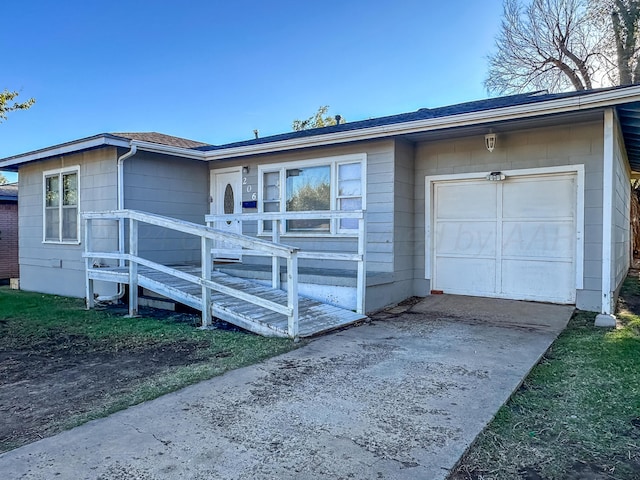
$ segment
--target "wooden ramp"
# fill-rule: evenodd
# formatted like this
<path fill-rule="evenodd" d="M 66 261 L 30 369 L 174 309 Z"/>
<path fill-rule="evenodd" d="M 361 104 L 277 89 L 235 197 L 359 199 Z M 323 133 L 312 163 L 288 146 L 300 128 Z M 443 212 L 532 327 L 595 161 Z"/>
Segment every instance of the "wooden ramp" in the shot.
<path fill-rule="evenodd" d="M 364 211 L 291 212 L 295 217 L 280 218 L 280 213 L 268 211 L 266 220 L 273 222 L 273 241 L 216 229 L 211 227 L 151 213 L 128 210 L 83 213 L 84 226 L 85 296 L 88 308 L 92 308 L 95 302 L 94 281 L 105 281 L 129 285 L 129 315 L 138 315 L 138 288 L 142 287 L 201 311 L 203 327 L 209 326 L 213 316 L 260 334 L 294 338 L 314 335 L 347 325 L 365 318 L 366 276 Z M 355 308 L 357 313 L 307 298 L 299 293 L 299 258 L 317 261 L 356 262 Z M 303 251 L 298 247 L 280 243 L 277 233 L 279 222 L 291 219 L 317 219 L 340 220 L 348 218 L 358 220 L 357 253 Z M 140 225 L 146 225 L 171 231 L 198 238 L 200 246 L 200 267 L 164 265 L 140 255 L 146 247 L 141 248 L 139 235 Z M 220 253 L 220 249 L 214 248 L 221 243 L 231 246 L 233 252 L 241 251 L 248 256 L 271 257 L 272 272 L 270 286 L 264 286 L 250 279 L 212 271 L 215 252 Z M 114 238 L 106 234 L 109 228 L 115 229 L 118 240 L 116 248 L 93 248 L 94 243 L 103 244 L 103 239 Z M 279 276 L 280 265 L 286 268 L 286 283 Z M 128 229 L 128 247 L 124 242 L 126 226 Z M 122 267 L 108 267 L 103 265 L 116 263 Z M 217 221 L 215 217 L 207 216 L 207 222 Z"/>
<path fill-rule="evenodd" d="M 212 316 L 261 335 L 284 337 L 288 337 L 288 320 L 286 316 L 252 303 L 218 292 L 212 292 L 211 312 Z M 299 295 L 299 337 L 310 337 L 354 323 L 367 317 L 361 314 L 305 297 Z M 152 291 L 198 310 L 202 309 L 201 286 L 144 266 L 138 266 L 138 285 Z M 287 292 L 271 288 L 248 279 L 236 277 L 215 271 L 211 275 L 211 280 L 226 287 L 252 294 L 265 300 L 285 305 L 287 304 Z M 90 279 L 124 283 L 128 283 L 128 269 L 115 267 L 89 269 L 88 275 Z M 198 277 L 201 271 L 199 267 L 173 267 Z"/>

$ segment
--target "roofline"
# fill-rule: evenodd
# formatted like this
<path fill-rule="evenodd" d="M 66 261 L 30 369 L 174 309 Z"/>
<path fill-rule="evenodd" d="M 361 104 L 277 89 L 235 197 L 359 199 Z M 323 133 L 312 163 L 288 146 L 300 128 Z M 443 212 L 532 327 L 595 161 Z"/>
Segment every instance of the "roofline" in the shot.
<path fill-rule="evenodd" d="M 598 92 L 589 91 L 584 94 L 562 98 L 466 113 L 413 121 L 317 135 L 272 142 L 206 151 L 206 160 L 219 160 L 249 155 L 253 155 L 311 147 L 382 138 L 473 125 L 493 123 L 519 118 L 525 118 L 612 106 L 633 101 L 640 101 L 640 85 Z"/>
<path fill-rule="evenodd" d="M 189 148 L 183 147 L 172 146 L 151 142 L 136 140 L 131 140 L 126 146 L 136 146 L 139 150 L 143 150 L 149 152 L 155 153 L 172 154 L 170 155 L 202 160 L 207 160 L 206 156 L 206 152 Z"/>
<path fill-rule="evenodd" d="M 73 141 L 19 155 L 12 156 L 0 161 L 0 169 L 40 160 L 56 156 L 70 154 L 85 150 L 107 146 L 130 148 L 134 145 L 140 150 L 158 153 L 170 154 L 183 157 L 204 160 L 204 152 L 187 148 L 164 145 L 150 142 L 135 140 L 131 140 L 109 134 L 100 134 L 95 136 Z"/>
<path fill-rule="evenodd" d="M 102 134 L 7 158 L 0 162 L 0 169 L 55 156 L 103 146 L 112 146 L 130 148 L 134 145 L 140 150 L 206 161 L 222 160 L 250 155 L 256 155 L 312 147 L 331 145 L 357 141 L 368 140 L 474 125 L 495 123 L 503 121 L 613 106 L 634 101 L 640 101 L 640 85 L 601 91 L 587 91 L 583 94 L 561 98 L 465 113 L 351 130 L 320 134 L 278 141 L 203 151 L 136 140 L 130 140 L 107 134 Z"/>
<path fill-rule="evenodd" d="M 70 154 L 79 151 L 105 146 L 128 147 L 130 141 L 103 134 L 69 142 L 19 155 L 12 156 L 0 161 L 0 169 L 34 161 L 41 160 L 54 156 Z"/>

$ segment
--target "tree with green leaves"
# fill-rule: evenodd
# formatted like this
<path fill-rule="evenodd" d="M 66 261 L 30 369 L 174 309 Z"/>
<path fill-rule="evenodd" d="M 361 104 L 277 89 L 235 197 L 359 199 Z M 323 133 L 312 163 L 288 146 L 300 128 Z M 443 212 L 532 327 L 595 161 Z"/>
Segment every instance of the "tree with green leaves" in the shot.
<path fill-rule="evenodd" d="M 304 120 L 297 119 L 293 121 L 292 128 L 295 131 L 301 131 L 309 129 L 325 127 L 345 123 L 345 121 L 340 115 L 332 116 L 328 115 L 329 105 L 320 106 L 315 114 Z"/>
<path fill-rule="evenodd" d="M 9 91 L 8 89 L 4 89 L 0 94 L 0 122 L 1 122 L 7 119 L 7 113 L 12 111 L 19 110 L 24 110 L 28 109 L 35 103 L 35 99 L 31 98 L 23 102 L 19 102 L 14 99 L 19 96 L 19 92 L 15 91 Z"/>
<path fill-rule="evenodd" d="M 327 182 L 323 182 L 315 185 L 312 185 L 308 183 L 297 189 L 294 195 L 290 198 L 288 198 L 286 203 L 287 211 L 305 211 L 330 210 L 330 184 Z"/>

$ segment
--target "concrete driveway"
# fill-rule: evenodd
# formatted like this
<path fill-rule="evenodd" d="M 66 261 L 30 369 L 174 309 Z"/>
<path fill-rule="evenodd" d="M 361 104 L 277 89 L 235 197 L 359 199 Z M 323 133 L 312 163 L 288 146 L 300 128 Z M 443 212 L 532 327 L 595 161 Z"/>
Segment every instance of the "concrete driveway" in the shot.
<path fill-rule="evenodd" d="M 568 322 L 573 307 L 453 296 L 431 296 L 405 311 L 401 307 L 376 315 L 371 323 L 315 339 L 305 347 L 254 366 L 241 369 L 23 447 L 0 455 L 0 473 L 6 479 L 443 479 Z"/>

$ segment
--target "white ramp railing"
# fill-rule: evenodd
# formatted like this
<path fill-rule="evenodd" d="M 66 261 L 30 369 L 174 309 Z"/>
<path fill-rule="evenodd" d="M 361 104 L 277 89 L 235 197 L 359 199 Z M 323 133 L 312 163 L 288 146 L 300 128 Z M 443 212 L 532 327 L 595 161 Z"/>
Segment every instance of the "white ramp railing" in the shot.
<path fill-rule="evenodd" d="M 94 294 L 93 279 L 90 274 L 93 269 L 92 258 L 115 259 L 128 267 L 129 301 L 129 315 L 136 316 L 138 312 L 138 265 L 202 286 L 202 326 L 207 327 L 211 321 L 211 291 L 217 291 L 288 316 L 288 335 L 292 338 L 298 338 L 298 248 L 243 235 L 218 230 L 202 225 L 135 210 L 119 210 L 102 212 L 87 212 L 83 214 L 85 225 L 85 247 L 83 255 L 85 259 L 87 308 L 92 308 L 94 304 Z M 279 261 L 285 258 L 287 267 L 287 306 L 212 281 L 212 250 L 214 241 L 222 241 L 258 254 L 270 256 Z M 140 224 L 146 224 L 195 236 L 200 238 L 201 252 L 201 275 L 197 276 L 141 257 L 138 234 Z M 94 251 L 92 247 L 93 243 L 93 220 L 116 220 L 118 229 L 128 221 L 129 233 L 128 250 L 122 243 L 116 251 Z"/>
<path fill-rule="evenodd" d="M 298 252 L 297 259 L 349 261 L 357 263 L 356 294 L 356 312 L 365 315 L 366 273 L 366 224 L 364 211 L 346 211 L 330 210 L 328 211 L 290 212 L 273 212 L 208 215 L 204 217 L 208 226 L 213 226 L 217 222 L 240 222 L 240 231 L 242 231 L 242 222 L 247 221 L 261 222 L 266 221 L 271 222 L 271 236 L 273 244 L 279 244 L 281 235 L 286 229 L 286 222 L 292 220 L 321 220 L 337 221 L 339 226 L 341 219 L 355 219 L 358 223 L 358 229 L 353 231 L 357 236 L 357 251 L 353 253 L 322 251 L 324 239 L 330 240 L 330 236 L 314 237 L 316 248 L 312 250 L 306 246 Z M 280 257 L 272 255 L 272 288 L 280 288 Z M 216 254 L 233 256 L 238 254 L 238 250 L 216 248 Z M 270 256 L 262 250 L 254 250 L 248 249 L 240 253 L 253 256 Z"/>

